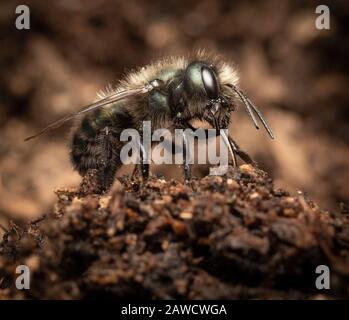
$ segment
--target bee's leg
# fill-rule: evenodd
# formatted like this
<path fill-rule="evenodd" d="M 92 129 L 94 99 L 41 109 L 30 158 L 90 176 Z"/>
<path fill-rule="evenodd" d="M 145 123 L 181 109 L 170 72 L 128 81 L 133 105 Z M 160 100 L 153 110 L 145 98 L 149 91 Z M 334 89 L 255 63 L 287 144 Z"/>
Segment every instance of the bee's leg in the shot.
<path fill-rule="evenodd" d="M 184 134 L 183 137 L 183 164 L 185 181 L 188 182 L 191 178 L 191 170 L 190 165 L 188 161 L 189 158 L 190 160 L 190 151 L 188 147 L 188 142 L 186 134 Z M 188 154 L 188 158 L 187 156 Z"/>
<path fill-rule="evenodd" d="M 233 149 L 238 156 L 246 163 L 250 164 L 254 164 L 255 162 L 246 152 L 239 148 L 239 147 L 233 139 L 229 136 L 229 142 L 230 142 Z"/>
<path fill-rule="evenodd" d="M 149 161 L 147 161 L 147 154 L 144 147 L 143 142 L 142 144 L 143 141 L 141 133 L 140 134 L 141 139 L 136 142 L 140 153 L 139 162 L 140 163 L 136 163 L 135 167 L 132 174 L 132 177 L 136 177 L 140 172 L 144 181 L 148 179 L 149 177 L 149 170 L 150 164 L 149 166 Z"/>
<path fill-rule="evenodd" d="M 136 164 L 132 173 L 132 178 L 133 178 L 137 177 L 140 173 L 140 172 L 142 173 L 142 177 L 144 181 L 148 179 L 149 177 L 149 166 L 148 164 L 144 164 L 140 163 L 141 164 Z"/>
<path fill-rule="evenodd" d="M 231 143 L 228 136 L 225 132 L 226 131 L 222 131 L 221 133 L 220 131 L 220 135 L 223 139 L 226 146 L 227 146 L 230 153 L 232 157 L 233 167 L 235 168 L 237 167 L 236 150 L 234 144 Z"/>
<path fill-rule="evenodd" d="M 149 164 L 147 160 L 147 154 L 144 148 L 144 144 L 139 142 L 140 152 L 140 165 L 142 176 L 144 181 L 148 179 L 149 177 Z"/>
<path fill-rule="evenodd" d="M 237 155 L 238 153 L 238 149 L 236 145 L 233 140 L 231 142 L 230 140 L 230 136 L 229 139 L 227 135 L 226 135 L 223 137 L 229 149 L 232 156 L 233 166 L 236 167 L 237 165 L 236 153 Z M 188 127 L 192 130 L 194 131 L 198 129 L 196 128 L 195 128 L 189 123 L 187 123 Z M 216 129 L 215 133 L 216 137 L 220 136 L 221 134 L 219 129 Z M 205 136 L 207 140 L 209 137 L 208 133 L 208 129 L 202 129 L 205 131 Z"/>
<path fill-rule="evenodd" d="M 255 162 L 248 154 L 247 152 L 243 151 L 233 139 L 229 136 L 228 135 L 230 145 L 235 154 L 236 154 L 246 163 L 250 164 L 254 164 Z M 187 123 L 188 127 L 192 130 L 196 130 L 198 128 L 194 128 L 190 123 Z M 208 129 L 203 129 L 205 130 L 206 138 L 208 138 Z M 218 130 L 216 130 L 216 136 L 218 136 L 220 135 L 220 131 Z"/>

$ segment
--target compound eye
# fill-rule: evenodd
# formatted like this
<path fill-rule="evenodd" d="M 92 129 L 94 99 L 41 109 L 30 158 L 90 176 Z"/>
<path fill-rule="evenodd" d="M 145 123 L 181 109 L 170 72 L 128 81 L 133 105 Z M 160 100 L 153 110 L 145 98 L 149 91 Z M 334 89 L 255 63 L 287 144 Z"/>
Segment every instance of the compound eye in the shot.
<path fill-rule="evenodd" d="M 201 74 L 204 85 L 208 98 L 213 99 L 217 99 L 218 97 L 218 86 L 216 77 L 212 69 L 204 65 L 201 69 Z"/>

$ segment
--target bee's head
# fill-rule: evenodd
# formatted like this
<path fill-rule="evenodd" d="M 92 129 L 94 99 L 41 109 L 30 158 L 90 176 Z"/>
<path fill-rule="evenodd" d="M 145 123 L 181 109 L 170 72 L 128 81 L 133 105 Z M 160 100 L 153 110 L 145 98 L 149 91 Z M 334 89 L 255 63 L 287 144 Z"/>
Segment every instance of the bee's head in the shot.
<path fill-rule="evenodd" d="M 191 110 L 190 112 L 200 116 L 208 110 L 210 115 L 215 115 L 220 110 L 229 110 L 230 104 L 221 91 L 219 80 L 215 67 L 204 61 L 194 61 L 189 64 L 185 70 L 183 82 L 184 89 L 188 97 L 192 98 L 190 105 Z"/>
<path fill-rule="evenodd" d="M 202 61 L 194 61 L 188 65 L 185 71 L 184 82 L 184 88 L 189 95 L 199 96 L 210 100 L 219 99 L 219 85 L 216 74 L 212 66 Z"/>

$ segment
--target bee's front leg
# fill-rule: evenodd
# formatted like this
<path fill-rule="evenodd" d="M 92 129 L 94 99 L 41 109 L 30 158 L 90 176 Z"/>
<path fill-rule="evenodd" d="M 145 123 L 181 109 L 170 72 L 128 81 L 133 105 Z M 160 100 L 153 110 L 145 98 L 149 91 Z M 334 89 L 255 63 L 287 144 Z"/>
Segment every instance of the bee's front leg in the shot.
<path fill-rule="evenodd" d="M 229 136 L 229 141 L 236 154 L 246 163 L 249 164 L 255 164 L 255 162 L 246 152 L 241 149 L 240 148 L 233 139 Z"/>
<path fill-rule="evenodd" d="M 235 155 L 235 154 L 239 156 L 245 163 L 251 164 L 255 164 L 255 161 L 249 156 L 247 152 L 243 151 L 238 145 L 231 137 L 232 136 L 228 135 L 228 141 L 231 148 L 233 152 L 232 158 L 233 164 L 233 166 L 236 166 L 237 162 Z M 187 121 L 187 126 L 194 131 L 198 129 L 194 127 L 188 122 Z M 209 135 L 208 134 L 208 129 L 204 129 L 205 131 L 206 137 L 208 140 Z M 216 130 L 216 136 L 220 136 L 220 131 L 218 130 Z"/>

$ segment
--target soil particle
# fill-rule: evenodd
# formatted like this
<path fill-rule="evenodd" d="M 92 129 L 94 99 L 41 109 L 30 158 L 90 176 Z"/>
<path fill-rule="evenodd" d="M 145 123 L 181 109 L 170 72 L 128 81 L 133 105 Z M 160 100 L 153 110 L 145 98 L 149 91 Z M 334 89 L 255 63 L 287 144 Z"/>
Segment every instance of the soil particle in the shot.
<path fill-rule="evenodd" d="M 187 185 L 175 180 L 167 181 L 153 177 L 144 183 L 138 178 L 122 177 L 105 195 L 88 194 L 88 180 L 83 183 L 82 190 L 66 189 L 56 190 L 57 200 L 53 213 L 30 223 L 12 222 L 6 227 L 0 250 L 0 297 L 26 299 L 150 298 L 159 299 L 236 299 L 240 298 L 255 299 L 317 299 L 320 294 L 322 299 L 349 298 L 349 222 L 345 213 L 334 214 L 320 210 L 317 205 L 300 193 L 294 198 L 285 190 L 274 189 L 272 181 L 265 172 L 243 164 L 238 173 L 232 169 L 225 176 L 194 179 Z M 32 268 L 31 289 L 26 292 L 14 289 L 15 266 L 23 262 Z M 316 274 L 315 270 L 318 265 L 328 265 L 331 271 L 331 289 L 320 293 L 315 287 Z"/>

